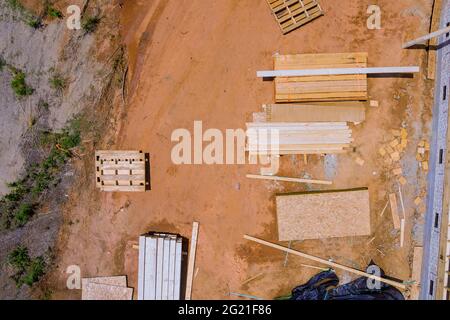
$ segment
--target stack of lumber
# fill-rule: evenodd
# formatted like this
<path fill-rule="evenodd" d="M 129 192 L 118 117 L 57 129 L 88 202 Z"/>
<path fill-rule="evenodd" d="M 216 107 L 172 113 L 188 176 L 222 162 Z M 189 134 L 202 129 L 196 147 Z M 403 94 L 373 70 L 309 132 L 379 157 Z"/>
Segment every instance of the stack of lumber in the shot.
<path fill-rule="evenodd" d="M 138 300 L 180 300 L 182 256 L 182 237 L 170 234 L 153 233 L 141 236 L 140 235 L 139 242 L 138 295 Z"/>
<path fill-rule="evenodd" d="M 322 192 L 312 192 L 285 194 L 276 195 L 276 201 L 279 241 L 287 241 L 341 237 L 356 236 L 366 236 L 371 234 L 370 214 L 369 193 L 367 188 L 362 189 L 330 191 Z"/>
<path fill-rule="evenodd" d="M 329 75 L 286 77 L 275 77 L 275 98 L 276 102 L 298 102 L 321 101 L 362 100 L 367 100 L 368 96 L 367 91 L 367 74 L 345 74 L 343 75 Z M 312 54 L 274 55 L 274 70 L 300 70 L 323 69 L 362 68 L 367 68 L 368 53 L 338 53 L 336 54 Z"/>
<path fill-rule="evenodd" d="M 82 279 L 82 300 L 132 300 L 133 292 L 133 288 L 127 287 L 127 280 L 126 276 L 114 276 L 112 277 L 107 277 L 85 278 Z"/>
<path fill-rule="evenodd" d="M 315 19 L 323 15 L 323 12 L 317 0 L 267 0 L 273 14 L 283 33 L 286 34 Z"/>
<path fill-rule="evenodd" d="M 150 189 L 149 156 L 141 151 L 95 151 L 96 179 L 96 185 L 102 191 L 114 191 L 137 192 L 143 192 Z"/>
<path fill-rule="evenodd" d="M 269 104 L 263 105 L 264 117 L 263 121 L 270 122 L 347 122 L 360 123 L 365 121 L 365 115 L 366 103 L 354 101 L 356 102 L 347 102 L 341 103 L 337 102 L 333 103 L 309 104 Z"/>
<path fill-rule="evenodd" d="M 255 122 L 251 123 L 247 123 L 247 150 L 251 155 L 257 155 L 278 154 L 282 155 L 293 154 L 328 154 L 345 153 L 352 141 L 352 131 L 345 122 L 331 122 L 291 123 L 274 123 Z"/>

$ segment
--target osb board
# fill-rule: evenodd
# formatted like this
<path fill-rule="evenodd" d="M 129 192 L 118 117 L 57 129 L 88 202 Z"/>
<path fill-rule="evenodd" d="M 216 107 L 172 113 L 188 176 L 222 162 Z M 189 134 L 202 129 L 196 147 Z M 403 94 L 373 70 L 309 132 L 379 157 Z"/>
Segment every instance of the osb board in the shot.
<path fill-rule="evenodd" d="M 105 284 L 110 285 L 126 287 L 127 285 L 127 277 L 125 276 L 114 276 L 112 277 L 103 277 L 83 278 L 82 281 L 82 288 L 83 288 L 89 283 Z"/>
<path fill-rule="evenodd" d="M 86 287 L 83 288 L 84 294 L 82 298 L 84 300 L 132 300 L 133 293 L 133 289 L 125 287 L 105 284 L 100 284 L 91 282 L 87 282 Z"/>
<path fill-rule="evenodd" d="M 363 104 L 359 106 L 351 105 L 346 106 L 342 105 L 336 106 L 327 105 L 281 104 L 269 104 L 264 106 L 266 114 L 266 120 L 269 122 L 331 122 L 335 121 L 340 122 L 363 122 L 365 119 L 365 108 Z"/>
<path fill-rule="evenodd" d="M 345 190 L 341 190 L 322 192 L 313 192 L 277 195 L 276 200 L 279 240 L 284 241 L 328 238 L 354 236 L 366 236 L 371 234 L 369 194 L 368 189 L 363 189 Z"/>

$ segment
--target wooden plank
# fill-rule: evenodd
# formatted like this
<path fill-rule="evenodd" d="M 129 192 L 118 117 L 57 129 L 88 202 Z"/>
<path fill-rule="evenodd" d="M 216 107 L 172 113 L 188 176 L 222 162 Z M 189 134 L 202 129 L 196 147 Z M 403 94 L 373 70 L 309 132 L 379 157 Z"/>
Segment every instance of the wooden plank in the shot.
<path fill-rule="evenodd" d="M 144 300 L 145 284 L 146 283 L 145 278 L 145 270 L 146 254 L 146 250 L 145 246 L 146 242 L 146 237 L 144 236 L 140 236 L 139 239 L 139 248 L 138 269 L 138 300 Z"/>
<path fill-rule="evenodd" d="M 391 193 L 389 196 L 389 197 L 391 212 L 393 220 L 394 228 L 398 230 L 399 229 L 401 228 L 401 223 L 399 214 L 398 210 L 398 206 L 397 197 L 395 193 Z"/>
<path fill-rule="evenodd" d="M 421 285 L 421 272 L 422 268 L 423 252 L 423 247 L 414 247 L 413 259 L 412 268 L 412 272 L 411 279 L 415 282 L 412 286 L 411 291 L 411 295 L 410 299 L 415 300 L 419 300 L 420 289 Z"/>
<path fill-rule="evenodd" d="M 432 38 L 429 43 L 428 51 L 427 70 L 427 78 L 431 80 L 435 80 L 436 65 L 437 49 L 436 47 L 438 43 L 438 38 Z M 439 29 L 441 17 L 442 7 L 442 0 L 434 0 L 432 17 L 432 21 L 431 25 L 430 32 Z"/>
<path fill-rule="evenodd" d="M 356 236 L 366 236 L 371 234 L 370 211 L 369 193 L 367 188 L 362 189 L 325 191 L 284 194 L 280 194 L 276 196 L 276 203 L 279 241 L 286 241 L 329 238 Z"/>
<path fill-rule="evenodd" d="M 263 106 L 266 114 L 266 120 L 271 123 L 276 122 L 329 122 L 336 121 L 357 122 L 361 122 L 365 121 L 365 107 L 355 106 L 337 106 L 315 105 L 303 105 L 281 104 L 271 104 Z"/>
<path fill-rule="evenodd" d="M 303 183 L 314 184 L 327 185 L 331 185 L 332 181 L 317 180 L 307 179 L 293 178 L 285 177 L 273 176 L 269 176 L 257 175 L 247 174 L 246 177 L 251 179 L 268 180 L 279 181 L 290 182 Z"/>
<path fill-rule="evenodd" d="M 182 238 L 178 238 L 177 240 L 176 247 L 176 254 L 175 275 L 175 279 L 174 296 L 174 300 L 180 300 L 181 298 L 181 277 L 182 257 Z"/>
<path fill-rule="evenodd" d="M 345 68 L 323 69 L 311 69 L 293 70 L 289 70 L 257 71 L 257 77 L 262 78 L 287 77 L 311 76 L 326 75 L 338 75 L 361 74 L 407 74 L 416 73 L 420 72 L 420 66 L 409 66 L 405 67 L 384 67 L 362 68 Z"/>
<path fill-rule="evenodd" d="M 144 288 L 144 300 L 156 300 L 156 292 L 157 270 L 157 238 L 147 237 L 146 240 L 144 250 L 145 248 L 145 264 L 144 273 L 145 271 L 144 279 L 145 283 Z"/>
<path fill-rule="evenodd" d="M 155 300 L 162 300 L 163 280 L 164 257 L 164 238 L 160 237 L 157 240 L 157 265 L 156 272 L 157 270 L 156 283 L 156 295 Z"/>
<path fill-rule="evenodd" d="M 406 285 L 400 282 L 395 281 L 387 279 L 374 275 L 349 267 L 324 259 L 317 257 L 298 251 L 291 249 L 263 240 L 250 236 L 244 234 L 244 239 L 252 241 L 266 246 L 286 252 L 290 254 L 302 257 L 313 261 L 318 262 L 336 269 L 340 269 L 349 272 L 353 273 L 360 276 L 365 277 L 379 281 L 404 290 L 406 289 Z"/>
<path fill-rule="evenodd" d="M 418 44 L 423 43 L 428 40 L 438 37 L 442 35 L 450 32 L 450 27 L 446 27 L 433 32 L 406 43 L 402 46 L 403 49 L 411 47 Z"/>
<path fill-rule="evenodd" d="M 192 291 L 193 279 L 193 275 L 195 264 L 196 250 L 198 237 L 199 223 L 197 222 L 193 222 L 192 234 L 190 243 L 189 256 L 188 264 L 187 277 L 186 288 L 185 299 L 187 300 L 191 300 Z"/>
<path fill-rule="evenodd" d="M 176 255 L 176 244 L 177 240 L 178 239 L 174 238 L 170 240 L 170 252 L 169 265 L 168 296 L 168 300 L 174 300 L 175 277 L 175 273 Z"/>

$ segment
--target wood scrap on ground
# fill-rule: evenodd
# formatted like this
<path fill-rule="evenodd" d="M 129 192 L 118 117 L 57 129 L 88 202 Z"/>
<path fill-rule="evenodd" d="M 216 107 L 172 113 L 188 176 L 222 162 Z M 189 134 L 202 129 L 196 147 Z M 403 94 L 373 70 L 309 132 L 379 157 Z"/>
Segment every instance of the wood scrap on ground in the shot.
<path fill-rule="evenodd" d="M 299 240 L 354 236 L 366 236 L 371 234 L 370 215 L 369 194 L 368 189 L 345 190 L 284 194 L 276 195 L 278 230 L 279 241 Z"/>
<path fill-rule="evenodd" d="M 318 262 L 331 267 L 335 269 L 339 269 L 372 279 L 391 285 L 404 290 L 406 289 L 406 285 L 403 283 L 384 278 L 371 274 L 349 267 L 317 257 L 298 251 L 284 247 L 280 245 L 276 244 L 260 239 L 248 235 L 244 235 L 244 239 L 248 240 L 276 249 L 314 261 Z"/>
<path fill-rule="evenodd" d="M 400 218 L 398 210 L 398 206 L 397 197 L 395 193 L 391 193 L 389 196 L 390 205 L 394 228 L 398 230 L 401 226 L 400 222 Z"/>
<path fill-rule="evenodd" d="M 247 174 L 246 177 L 251 179 L 268 180 L 278 181 L 289 182 L 301 183 L 312 184 L 327 185 L 331 185 L 332 181 L 319 180 L 305 179 L 297 178 L 283 177 L 275 176 L 257 175 Z"/>
<path fill-rule="evenodd" d="M 413 300 L 418 300 L 419 298 L 421 283 L 421 272 L 422 268 L 423 252 L 423 247 L 414 247 L 413 259 L 412 268 L 412 273 L 411 278 L 414 282 L 411 289 L 411 294 L 410 299 Z"/>
<path fill-rule="evenodd" d="M 196 251 L 198 236 L 199 227 L 199 223 L 197 222 L 193 222 L 192 232 L 192 236 L 191 236 L 189 253 L 188 268 L 187 272 L 186 289 L 185 300 L 191 300 L 193 281 L 193 275 L 195 263 Z"/>

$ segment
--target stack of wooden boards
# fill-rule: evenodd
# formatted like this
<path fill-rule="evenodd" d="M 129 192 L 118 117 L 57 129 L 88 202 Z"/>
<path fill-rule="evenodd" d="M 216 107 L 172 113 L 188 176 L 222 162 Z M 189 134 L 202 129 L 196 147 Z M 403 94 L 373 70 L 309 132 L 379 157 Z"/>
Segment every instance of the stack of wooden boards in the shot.
<path fill-rule="evenodd" d="M 371 234 L 369 192 L 367 188 L 362 189 L 308 192 L 303 193 L 281 194 L 276 196 L 279 241 L 285 241 L 315 239 L 354 236 L 366 236 Z"/>
<path fill-rule="evenodd" d="M 346 122 L 329 122 L 291 123 L 274 123 L 255 122 L 251 123 L 247 123 L 247 150 L 251 156 L 256 155 L 273 155 L 304 154 L 334 154 L 346 152 L 352 141 L 352 131 L 348 126 Z"/>
<path fill-rule="evenodd" d="M 153 233 L 140 236 L 139 241 L 138 294 L 138 300 L 180 300 L 182 259 L 182 238 L 178 235 L 158 233 Z"/>
<path fill-rule="evenodd" d="M 324 102 L 319 104 L 267 104 L 262 106 L 263 110 L 263 117 L 261 121 L 266 122 L 345 122 L 360 123 L 365 121 L 365 115 L 366 103 L 353 101 L 355 102 L 340 102 L 328 103 Z"/>
<path fill-rule="evenodd" d="M 317 0 L 267 0 L 273 14 L 283 33 L 286 34 L 315 19 L 323 15 L 323 12 L 321 7 Z"/>
<path fill-rule="evenodd" d="M 149 156 L 141 151 L 96 151 L 95 154 L 96 176 L 96 185 L 102 191 L 118 191 L 139 192 L 143 192 L 150 189 Z"/>
<path fill-rule="evenodd" d="M 349 75 L 331 75 L 309 76 L 287 77 L 275 77 L 275 98 L 276 102 L 299 102 L 322 101 L 367 100 L 368 96 L 367 89 L 367 74 L 351 74 Z M 334 53 L 332 54 L 314 54 L 274 55 L 274 70 L 299 70 L 322 69 L 351 68 L 367 68 L 368 53 Z"/>
<path fill-rule="evenodd" d="M 133 294 L 133 288 L 127 287 L 127 280 L 126 276 L 114 276 L 112 277 L 107 277 L 85 278 L 82 279 L 82 300 L 132 300 Z"/>

